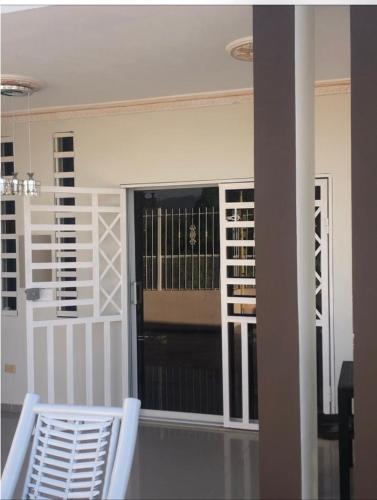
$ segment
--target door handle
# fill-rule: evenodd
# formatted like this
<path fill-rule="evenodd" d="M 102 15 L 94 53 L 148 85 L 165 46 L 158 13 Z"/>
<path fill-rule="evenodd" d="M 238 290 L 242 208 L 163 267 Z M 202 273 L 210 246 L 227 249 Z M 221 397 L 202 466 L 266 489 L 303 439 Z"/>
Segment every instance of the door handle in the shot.
<path fill-rule="evenodd" d="M 131 304 L 133 305 L 137 305 L 138 301 L 137 300 L 137 282 L 135 281 L 133 282 L 131 282 Z"/>
<path fill-rule="evenodd" d="M 141 282 L 137 281 L 133 281 L 132 283 L 131 281 L 131 304 L 133 305 L 137 305 L 141 303 L 142 301 L 142 289 Z"/>

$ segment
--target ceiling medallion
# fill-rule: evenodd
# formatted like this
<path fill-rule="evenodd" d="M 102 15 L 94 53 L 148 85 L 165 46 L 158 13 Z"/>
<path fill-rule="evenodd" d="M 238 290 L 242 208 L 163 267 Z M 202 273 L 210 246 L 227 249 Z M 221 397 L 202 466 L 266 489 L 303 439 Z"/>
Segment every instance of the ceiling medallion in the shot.
<path fill-rule="evenodd" d="M 253 62 L 253 41 L 251 36 L 240 38 L 229 43 L 226 47 L 226 52 L 232 57 L 238 60 L 248 62 Z"/>

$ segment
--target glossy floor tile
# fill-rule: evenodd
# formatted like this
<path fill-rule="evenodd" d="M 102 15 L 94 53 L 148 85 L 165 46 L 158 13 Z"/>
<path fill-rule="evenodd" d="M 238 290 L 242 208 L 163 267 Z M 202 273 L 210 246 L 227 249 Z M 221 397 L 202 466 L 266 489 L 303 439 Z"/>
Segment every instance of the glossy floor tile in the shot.
<path fill-rule="evenodd" d="M 232 431 L 221 429 L 190 427 L 142 422 L 140 425 L 136 453 L 129 486 L 126 497 L 133 500 L 152 499 L 257 499 L 259 495 L 258 472 L 258 435 L 252 432 Z M 319 498 L 328 499 L 339 499 L 338 478 L 338 454 L 337 441 L 329 441 L 319 440 Z M 17 415 L 2 413 L 2 466 L 6 459 L 17 422 Z"/>

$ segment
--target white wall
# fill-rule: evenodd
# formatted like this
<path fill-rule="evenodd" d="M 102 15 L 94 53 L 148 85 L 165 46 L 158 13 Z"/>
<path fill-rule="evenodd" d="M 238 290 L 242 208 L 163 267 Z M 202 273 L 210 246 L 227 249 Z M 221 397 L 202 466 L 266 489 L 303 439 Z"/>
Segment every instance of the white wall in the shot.
<path fill-rule="evenodd" d="M 176 181 L 247 178 L 253 176 L 253 127 L 252 102 L 212 107 L 163 111 L 63 120 L 37 121 L 32 123 L 32 154 L 33 170 L 45 185 L 53 185 L 53 134 L 57 132 L 74 131 L 76 158 L 76 185 L 90 187 L 113 187 L 123 183 L 150 183 Z M 336 336 L 336 359 L 338 370 L 342 359 L 352 359 L 352 344 L 350 194 L 350 96 L 346 94 L 316 97 L 316 174 L 331 174 L 333 179 L 334 211 L 334 320 Z M 18 318 L 3 317 L 2 368 L 3 403 L 20 403 L 26 390 L 24 305 L 20 306 Z M 27 166 L 26 124 L 18 123 L 16 129 L 16 157 L 17 169 L 22 176 Z M 4 375 L 4 363 L 17 364 L 16 374 Z M 4 123 L 1 135 L 11 135 L 10 123 Z M 22 234 L 22 210 L 18 210 L 17 227 Z M 20 290 L 20 305 L 24 299 L 24 290 Z"/>
<path fill-rule="evenodd" d="M 333 304 L 334 310 L 333 319 L 335 339 L 335 379 L 337 387 L 342 361 L 353 359 L 352 308 L 352 293 L 351 268 L 352 264 L 351 243 L 351 154 L 350 131 L 350 94 L 316 97 L 316 173 L 321 174 L 330 174 L 332 181 L 332 195 L 333 215 L 332 219 L 333 269 Z M 337 395 L 335 390 L 335 401 Z"/>

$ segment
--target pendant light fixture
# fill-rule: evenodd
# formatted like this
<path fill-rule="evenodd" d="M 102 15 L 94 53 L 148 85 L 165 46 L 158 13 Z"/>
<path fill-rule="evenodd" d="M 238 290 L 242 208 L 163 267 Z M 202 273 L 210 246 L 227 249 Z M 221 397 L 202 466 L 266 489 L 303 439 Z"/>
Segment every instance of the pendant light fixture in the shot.
<path fill-rule="evenodd" d="M 22 189 L 23 193 L 19 193 L 25 196 L 38 196 L 40 193 L 41 182 L 34 179 L 34 174 L 32 171 L 32 165 L 31 142 L 31 120 L 30 97 L 31 93 L 29 90 L 28 95 L 28 144 L 29 170 L 27 173 L 27 179 L 22 181 Z"/>
<path fill-rule="evenodd" d="M 41 183 L 35 179 L 32 170 L 31 145 L 31 115 L 30 98 L 31 94 L 40 88 L 39 84 L 33 80 L 22 77 L 16 77 L 9 75 L 1 77 L 1 92 L 2 96 L 13 97 L 23 97 L 27 96 L 27 101 L 28 119 L 27 123 L 28 137 L 28 167 L 27 178 L 23 180 L 18 178 L 18 175 L 15 171 L 12 177 L 5 176 L 1 176 L 0 185 L 0 196 L 11 196 L 18 195 L 30 197 L 31 196 L 38 196 L 40 192 Z M 13 162 L 15 162 L 15 111 L 13 114 Z"/>

